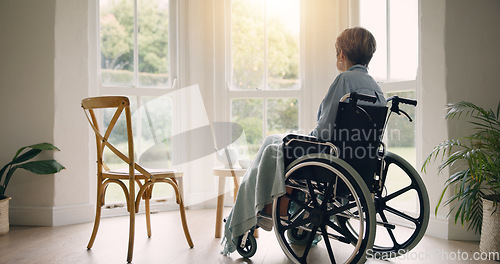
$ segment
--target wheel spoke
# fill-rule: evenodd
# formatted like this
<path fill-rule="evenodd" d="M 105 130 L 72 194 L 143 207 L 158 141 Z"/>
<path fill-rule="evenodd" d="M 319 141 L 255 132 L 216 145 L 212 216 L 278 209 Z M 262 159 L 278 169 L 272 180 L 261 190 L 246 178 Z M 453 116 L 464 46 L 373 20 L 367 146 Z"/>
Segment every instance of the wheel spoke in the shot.
<path fill-rule="evenodd" d="M 332 248 L 325 225 L 322 225 L 321 227 L 323 238 L 325 242 L 325 243 L 331 263 L 334 264 L 336 263 L 332 249 Z"/>
<path fill-rule="evenodd" d="M 333 184 L 327 184 L 327 188 L 325 192 L 325 194 L 323 198 L 323 201 L 321 205 L 321 210 L 327 210 L 327 206 L 329 199 L 330 201 L 330 196 L 332 195 L 333 191 Z"/>
<path fill-rule="evenodd" d="M 393 193 L 383 198 L 384 201 L 386 202 L 400 195 L 413 189 L 414 189 L 413 185 L 410 185 Z"/>
<path fill-rule="evenodd" d="M 282 226 L 284 227 L 284 231 L 283 232 L 290 229 L 297 228 L 300 226 L 301 226 L 310 222 L 309 216 L 308 218 L 303 219 L 301 220 L 297 220 L 291 223 L 287 226 Z"/>
<path fill-rule="evenodd" d="M 324 163 L 322 157 L 305 158 L 287 170 L 286 177 L 286 185 L 295 191 L 284 196 L 290 199 L 291 205 L 287 220 L 280 219 L 278 213 L 279 205 L 274 207 L 273 213 L 277 239 L 280 245 L 292 262 L 302 264 L 312 262 L 313 256 L 316 261 L 316 255 L 321 256 L 318 263 L 343 263 L 347 261 L 354 263 L 362 261 L 366 251 L 372 246 L 375 238 L 374 224 L 376 211 L 368 189 L 364 185 L 362 178 L 356 174 L 349 174 L 350 170 L 335 160 L 328 160 Z M 344 196 L 344 189 L 336 192 L 336 186 L 346 184 L 348 196 Z M 317 239 L 325 240 L 324 244 L 319 243 L 318 248 L 313 248 Z M 341 192 L 343 196 L 335 196 Z M 327 172 L 330 177 L 325 176 Z"/>
<path fill-rule="evenodd" d="M 350 232 L 348 230 L 346 233 L 346 230 L 336 225 L 332 222 L 331 221 L 327 221 L 326 224 L 334 230 L 336 231 L 343 236 L 344 236 L 345 239 L 340 238 L 342 237 L 337 237 L 338 240 L 342 242 L 348 241 L 350 241 L 346 243 L 352 242 L 356 242 L 353 240 L 354 238 Z"/>
<path fill-rule="evenodd" d="M 386 228 L 387 231 L 393 243 L 393 247 L 395 248 L 399 248 L 399 244 L 397 242 L 393 232 L 392 229 L 388 228 Z M 382 220 L 383 221 L 387 223 L 388 223 L 388 220 L 383 211 L 379 212 L 380 215 Z"/>
<path fill-rule="evenodd" d="M 307 185 L 309 190 L 309 194 L 311 197 L 311 199 L 313 203 L 314 208 L 318 208 L 318 205 L 315 192 L 314 191 L 314 186 L 313 188 L 312 183 L 310 179 L 307 179 Z"/>
<path fill-rule="evenodd" d="M 337 208 L 332 209 L 329 211 L 327 213 L 328 216 L 332 216 L 339 213 L 346 211 L 357 206 L 355 202 L 352 202 Z"/>
<path fill-rule="evenodd" d="M 408 215 L 389 206 L 385 206 L 387 207 L 384 209 L 393 214 L 416 224 L 420 221 L 419 220 Z"/>
<path fill-rule="evenodd" d="M 303 209 L 298 209 L 300 210 L 295 210 L 297 211 L 293 212 L 292 216 L 291 214 L 289 218 L 290 220 L 294 219 L 300 215 L 305 213 L 305 210 Z"/>
<path fill-rule="evenodd" d="M 288 198 L 293 202 L 297 204 L 300 208 L 305 210 L 309 212 L 310 212 L 311 208 L 306 204 L 302 201 L 297 198 L 296 196 L 291 194 L 285 193 L 285 195 L 284 196 Z"/>
<path fill-rule="evenodd" d="M 313 241 L 315 237 L 315 235 L 318 229 L 318 226 L 314 226 L 312 230 L 311 234 L 309 238 L 305 249 L 301 258 L 303 260 L 299 261 L 302 263 L 306 263 L 306 259 L 309 252 L 311 248 Z"/>

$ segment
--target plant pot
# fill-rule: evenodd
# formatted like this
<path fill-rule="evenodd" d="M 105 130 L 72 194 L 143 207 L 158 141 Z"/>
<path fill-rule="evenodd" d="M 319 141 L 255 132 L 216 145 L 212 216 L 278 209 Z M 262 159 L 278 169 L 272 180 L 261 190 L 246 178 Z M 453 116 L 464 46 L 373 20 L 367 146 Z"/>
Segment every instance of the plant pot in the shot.
<path fill-rule="evenodd" d="M 500 203 L 497 198 L 496 207 L 493 197 L 489 196 L 485 196 L 483 199 L 483 216 L 481 236 L 480 245 L 480 252 L 500 252 Z M 498 258 L 498 255 L 491 257 Z M 500 260 L 499 258 L 494 260 Z"/>
<path fill-rule="evenodd" d="M 9 201 L 12 197 L 8 197 L 4 196 L 5 197 L 0 197 L 0 236 L 2 236 L 8 233 L 9 231 Z"/>

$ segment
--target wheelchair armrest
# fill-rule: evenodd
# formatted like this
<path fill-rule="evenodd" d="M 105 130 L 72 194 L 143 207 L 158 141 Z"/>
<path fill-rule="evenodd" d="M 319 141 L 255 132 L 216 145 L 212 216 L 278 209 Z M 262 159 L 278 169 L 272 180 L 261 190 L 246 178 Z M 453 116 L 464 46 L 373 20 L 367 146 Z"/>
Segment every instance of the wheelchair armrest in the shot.
<path fill-rule="evenodd" d="M 325 148 L 329 149 L 329 153 L 331 154 L 335 153 L 335 157 L 339 155 L 339 151 L 337 147 L 333 144 L 331 142 L 325 141 L 322 140 L 312 136 L 304 135 L 290 134 L 283 138 L 283 140 L 285 147 L 293 147 L 295 146 L 300 147 L 304 147 L 304 145 L 315 145 L 319 148 L 314 152 L 323 152 Z M 289 145 L 293 142 L 298 143 L 296 144 Z M 306 148 L 309 149 L 311 148 Z"/>
<path fill-rule="evenodd" d="M 312 143 L 323 142 L 321 143 L 325 142 L 315 137 L 307 135 L 291 134 L 289 134 L 283 138 L 283 142 L 286 144 L 292 140 L 292 139 L 296 140 L 307 141 Z"/>

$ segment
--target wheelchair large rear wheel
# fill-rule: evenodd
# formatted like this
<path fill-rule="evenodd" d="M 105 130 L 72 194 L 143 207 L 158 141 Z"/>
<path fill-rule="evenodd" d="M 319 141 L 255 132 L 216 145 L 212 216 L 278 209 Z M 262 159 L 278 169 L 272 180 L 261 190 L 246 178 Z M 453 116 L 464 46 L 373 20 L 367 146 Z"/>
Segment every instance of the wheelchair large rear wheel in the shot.
<path fill-rule="evenodd" d="M 365 263 L 367 250 L 371 249 L 375 235 L 375 208 L 368 188 L 363 180 L 353 168 L 343 161 L 324 154 L 317 154 L 303 157 L 295 161 L 288 167 L 285 177 L 285 185 L 293 190 L 274 200 L 273 205 L 273 219 L 275 234 L 282 249 L 291 262 L 296 263 Z M 351 225 L 360 236 L 355 236 L 340 226 L 333 219 L 340 215 L 352 220 Z M 288 212 L 286 216 L 280 215 L 280 207 L 288 204 Z M 282 203 L 281 199 L 288 199 L 290 203 Z M 289 238 L 290 234 L 297 234 L 293 240 Z M 295 243 L 297 238 L 301 238 L 299 243 Z M 322 238 L 318 243 L 318 236 Z"/>
<path fill-rule="evenodd" d="M 382 189 L 374 195 L 376 214 L 378 224 L 376 234 L 373 250 L 369 252 L 368 256 L 380 259 L 386 259 L 396 257 L 405 254 L 416 246 L 422 238 L 427 228 L 430 212 L 430 208 L 427 190 L 421 178 L 415 169 L 405 160 L 401 157 L 393 153 L 388 152 L 386 153 L 382 176 Z M 339 217 L 337 220 L 341 226 L 349 229 L 354 233 L 350 224 L 350 219 Z"/>

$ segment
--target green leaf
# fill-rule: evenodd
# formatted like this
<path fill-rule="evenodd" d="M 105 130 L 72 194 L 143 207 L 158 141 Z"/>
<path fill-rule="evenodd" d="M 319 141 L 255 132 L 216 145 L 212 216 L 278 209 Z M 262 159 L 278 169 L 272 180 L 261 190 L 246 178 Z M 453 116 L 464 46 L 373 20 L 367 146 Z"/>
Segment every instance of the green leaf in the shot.
<path fill-rule="evenodd" d="M 448 189 L 448 185 L 447 187 L 446 185 L 442 192 L 437 204 L 435 210 L 435 215 L 437 215 L 438 209 L 440 205 L 441 204 L 447 189 Z"/>
<path fill-rule="evenodd" d="M 7 164 L 3 167 L 2 168 L 1 170 L 0 168 L 0 182 L 1 184 L 2 180 L 4 173 L 7 168 L 7 167 L 11 165 L 9 162 L 8 164 Z"/>
<path fill-rule="evenodd" d="M 28 146 L 29 147 L 33 149 L 44 150 L 55 150 L 59 151 L 60 149 L 49 143 L 38 143 L 40 144 L 36 144 Z"/>
<path fill-rule="evenodd" d="M 26 146 L 21 148 L 16 152 L 16 153 L 13 159 L 14 161 L 24 149 L 28 148 L 28 146 Z"/>
<path fill-rule="evenodd" d="M 448 109 L 446 119 L 468 117 L 468 123 L 473 126 L 474 133 L 460 139 L 460 141 L 452 139 L 443 142 L 435 147 L 424 162 L 422 167 L 423 171 L 430 162 L 436 160 L 439 155 L 442 163 L 438 166 L 439 172 L 445 168 L 458 171 L 448 176 L 436 208 L 436 213 L 439 206 L 453 206 L 446 217 L 453 215 L 456 224 L 459 219 L 463 227 L 467 223 L 469 228 L 478 232 L 481 228 L 483 210 L 481 198 L 486 193 L 500 195 L 500 101 L 495 113 L 492 109 L 486 110 L 472 103 L 464 101 L 447 105 Z M 448 199 L 443 201 L 444 194 L 448 188 L 453 189 Z"/>
<path fill-rule="evenodd" d="M 500 117 L 500 101 L 497 107 L 497 113 L 496 111 L 497 121 Z"/>
<path fill-rule="evenodd" d="M 41 161 L 34 161 L 21 164 L 16 166 L 16 167 L 21 168 L 37 174 L 51 174 L 56 173 L 66 168 L 54 160 L 43 160 Z"/>
<path fill-rule="evenodd" d="M 40 150 L 55 150 L 59 151 L 59 149 L 53 145 L 49 143 L 38 143 L 40 144 L 36 144 L 23 147 L 18 150 L 15 155 L 13 159 L 14 161 L 24 149 L 29 148 Z"/>
<path fill-rule="evenodd" d="M 38 155 L 42 150 L 36 149 L 32 149 L 28 151 L 19 156 L 10 162 L 10 164 L 17 164 L 31 159 Z"/>
<path fill-rule="evenodd" d="M 14 167 L 10 167 L 10 168 L 7 172 L 5 180 L 3 184 L 4 188 L 4 193 L 6 189 L 11 177 L 12 177 L 12 176 L 14 172 L 17 168 L 17 166 L 12 166 Z"/>

